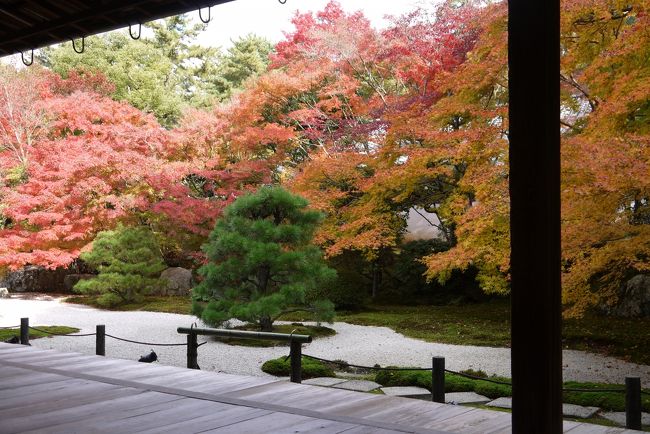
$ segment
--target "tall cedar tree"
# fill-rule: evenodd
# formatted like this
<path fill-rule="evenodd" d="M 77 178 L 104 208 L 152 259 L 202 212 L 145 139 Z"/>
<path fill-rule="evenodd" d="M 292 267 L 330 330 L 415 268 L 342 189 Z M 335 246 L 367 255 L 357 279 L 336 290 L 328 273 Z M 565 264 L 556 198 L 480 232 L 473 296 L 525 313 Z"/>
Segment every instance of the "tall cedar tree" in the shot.
<path fill-rule="evenodd" d="M 99 271 L 98 277 L 87 280 L 83 280 L 77 283 L 74 288 L 76 292 L 88 294 L 100 294 L 99 303 L 103 305 L 112 306 L 117 304 L 139 300 L 152 289 L 163 284 L 163 280 L 158 277 L 165 266 L 153 233 L 146 227 L 136 227 L 130 228 L 119 226 L 116 230 L 100 232 L 94 241 L 92 251 L 81 254 L 81 258 Z"/>
<path fill-rule="evenodd" d="M 311 243 L 313 235 L 323 216 L 318 212 L 306 209 L 307 201 L 278 187 L 263 187 L 255 193 L 242 196 L 226 208 L 222 219 L 218 221 L 208 243 L 202 247 L 211 262 L 200 268 L 199 272 L 205 279 L 194 290 L 194 313 L 210 325 L 217 325 L 233 318 L 257 324 L 262 331 L 271 331 L 273 322 L 282 314 L 292 311 L 312 311 L 317 320 L 329 321 L 334 317 L 333 304 L 326 300 L 316 300 L 314 295 L 317 289 L 335 277 L 335 272 L 324 264 L 320 249 Z"/>

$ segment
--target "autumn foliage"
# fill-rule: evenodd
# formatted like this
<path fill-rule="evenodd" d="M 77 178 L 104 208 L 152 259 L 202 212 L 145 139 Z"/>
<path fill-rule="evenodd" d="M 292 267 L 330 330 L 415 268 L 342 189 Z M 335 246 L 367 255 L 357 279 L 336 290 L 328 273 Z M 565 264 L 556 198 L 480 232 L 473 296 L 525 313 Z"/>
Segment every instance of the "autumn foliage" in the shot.
<path fill-rule="evenodd" d="M 400 256 L 410 218 L 418 214 L 445 246 L 420 257 L 427 279 L 445 283 L 458 271 L 472 271 L 485 293 L 509 293 L 509 245 L 507 7 L 506 3 L 446 2 L 436 8 L 420 8 L 394 19 L 388 27 L 378 31 L 360 12 L 347 13 L 333 0 L 321 12 L 295 15 L 292 28 L 271 54 L 267 72 L 244 82 L 242 90 L 209 110 L 187 110 L 175 129 L 163 129 L 151 115 L 112 99 L 113 88 L 101 74 L 75 70 L 64 79 L 46 70 L 2 70 L 0 105 L 0 168 L 2 172 L 0 264 L 15 267 L 33 263 L 50 267 L 69 265 L 100 231 L 113 228 L 118 222 L 148 224 L 168 257 L 194 257 L 226 206 L 261 185 L 278 183 L 303 196 L 327 216 L 314 237 L 330 259 L 352 255 L 364 265 L 370 291 L 376 296 L 390 264 Z M 650 272 L 650 147 L 650 21 L 644 1 L 566 1 L 562 2 L 561 120 L 563 169 L 562 192 L 564 299 L 568 313 L 580 313 L 595 305 L 615 302 L 620 285 L 635 274 Z"/>

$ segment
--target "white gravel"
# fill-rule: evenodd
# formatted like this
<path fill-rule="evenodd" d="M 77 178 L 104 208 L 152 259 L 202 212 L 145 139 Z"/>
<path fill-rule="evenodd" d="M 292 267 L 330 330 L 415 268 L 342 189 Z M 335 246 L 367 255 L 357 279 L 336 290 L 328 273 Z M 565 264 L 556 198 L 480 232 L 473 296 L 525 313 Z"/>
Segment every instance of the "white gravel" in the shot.
<path fill-rule="evenodd" d="M 491 374 L 510 376 L 510 350 L 505 348 L 479 347 L 430 343 L 406 337 L 386 327 L 360 326 L 337 322 L 330 326 L 338 332 L 334 337 L 318 339 L 303 348 L 304 353 L 329 359 L 339 359 L 362 365 L 388 365 L 428 367 L 432 356 L 445 356 L 447 368 L 452 370 L 479 369 Z M 106 324 L 106 333 L 126 339 L 158 343 L 184 343 L 186 336 L 175 333 L 178 326 L 188 327 L 197 320 L 194 316 L 149 312 L 118 312 L 104 311 L 84 306 L 62 303 L 60 299 L 45 297 L 45 299 L 28 300 L 15 298 L 0 300 L 0 327 L 18 325 L 21 317 L 29 317 L 31 326 L 48 325 L 65 325 L 80 328 L 80 333 L 94 333 L 96 324 Z M 643 384 L 650 384 L 650 366 L 640 365 L 581 351 L 565 350 L 563 356 L 565 380 L 623 383 L 626 375 L 640 376 Z M 199 348 L 198 362 L 202 369 L 238 374 L 265 376 L 260 368 L 263 361 L 288 354 L 288 347 L 257 348 L 232 346 L 210 341 Z M 153 348 L 158 355 L 161 365 L 186 366 L 186 347 L 155 347 L 122 342 L 107 337 L 106 356 L 135 360 Z M 95 337 L 54 337 L 31 341 L 34 347 L 89 354 L 95 354 Z"/>

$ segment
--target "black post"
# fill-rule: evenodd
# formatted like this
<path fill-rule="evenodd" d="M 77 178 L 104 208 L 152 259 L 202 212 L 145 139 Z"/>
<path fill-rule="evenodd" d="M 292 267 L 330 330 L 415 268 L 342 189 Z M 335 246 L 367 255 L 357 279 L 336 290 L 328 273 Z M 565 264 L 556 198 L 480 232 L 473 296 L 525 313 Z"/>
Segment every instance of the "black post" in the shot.
<path fill-rule="evenodd" d="M 432 357 L 432 402 L 445 403 L 445 357 Z"/>
<path fill-rule="evenodd" d="M 197 334 L 191 331 L 187 336 L 187 368 L 192 369 L 199 369 L 198 364 L 198 349 Z"/>
<path fill-rule="evenodd" d="M 96 355 L 103 356 L 105 356 L 105 325 L 96 325 Z"/>
<path fill-rule="evenodd" d="M 625 380 L 626 392 L 626 429 L 641 430 L 642 428 L 642 419 L 641 386 L 640 377 L 632 377 L 628 376 Z"/>
<path fill-rule="evenodd" d="M 29 340 L 29 318 L 21 318 L 20 331 L 20 344 L 25 345 L 30 345 Z"/>
<path fill-rule="evenodd" d="M 514 434 L 557 434 L 562 432 L 561 285 L 560 178 L 560 83 L 560 0 L 508 0 L 508 13 L 509 124 L 508 128 L 509 156 L 511 259 L 511 356 L 513 405 L 512 421 Z"/>
<path fill-rule="evenodd" d="M 301 383 L 301 362 L 302 352 L 301 343 L 291 340 L 290 343 L 290 381 L 296 383 Z"/>

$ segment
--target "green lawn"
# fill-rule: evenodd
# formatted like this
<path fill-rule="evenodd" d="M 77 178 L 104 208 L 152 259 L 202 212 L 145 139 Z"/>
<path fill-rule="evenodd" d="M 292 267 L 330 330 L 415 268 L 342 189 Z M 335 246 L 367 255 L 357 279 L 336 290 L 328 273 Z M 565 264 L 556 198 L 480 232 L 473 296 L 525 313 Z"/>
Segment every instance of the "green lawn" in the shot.
<path fill-rule="evenodd" d="M 78 332 L 80 329 L 71 327 L 64 326 L 34 326 L 39 329 L 50 333 L 63 334 L 70 334 Z M 0 342 L 3 342 L 15 336 L 20 336 L 20 328 L 15 328 L 11 329 L 6 329 L 0 330 Z M 29 336 L 30 340 L 35 339 L 46 337 L 51 337 L 52 335 L 43 332 L 30 329 L 29 332 Z"/>
<path fill-rule="evenodd" d="M 506 347 L 510 347 L 510 308 L 508 300 L 498 300 L 485 303 L 439 306 L 417 306 L 375 305 L 359 311 L 338 311 L 336 320 L 361 325 L 386 326 L 407 336 L 432 342 L 455 344 Z M 650 365 L 650 318 L 634 319 L 607 318 L 594 315 L 588 315 L 580 319 L 566 319 L 563 323 L 563 342 L 565 348 L 590 351 L 613 356 L 637 363 Z M 306 320 L 296 315 L 286 319 L 295 320 Z"/>
<path fill-rule="evenodd" d="M 137 302 L 119 305 L 109 308 L 102 306 L 97 303 L 97 297 L 93 296 L 72 296 L 65 299 L 65 302 L 86 305 L 101 309 L 119 311 L 145 311 L 186 314 L 190 314 L 191 310 L 191 301 L 190 297 L 176 296 L 148 296 L 141 302 Z"/>
<path fill-rule="evenodd" d="M 422 306 L 373 305 L 358 311 L 338 311 L 336 320 L 361 325 L 386 326 L 407 336 L 427 341 L 454 344 L 505 347 L 510 346 L 510 309 L 508 300 L 497 300 L 486 303 L 440 306 Z M 586 350 L 617 357 L 636 363 L 650 365 L 650 318 L 640 319 L 628 319 L 608 318 L 592 315 L 588 315 L 581 319 L 568 319 L 564 321 L 564 346 L 568 349 Z M 145 301 L 116 307 L 115 310 L 132 310 L 154 311 L 189 314 L 191 305 L 189 297 L 147 297 Z M 98 307 L 93 297 L 68 297 L 67 302 L 80 303 Z M 291 321 L 305 321 L 311 319 L 301 314 L 291 314 L 280 319 Z"/>

